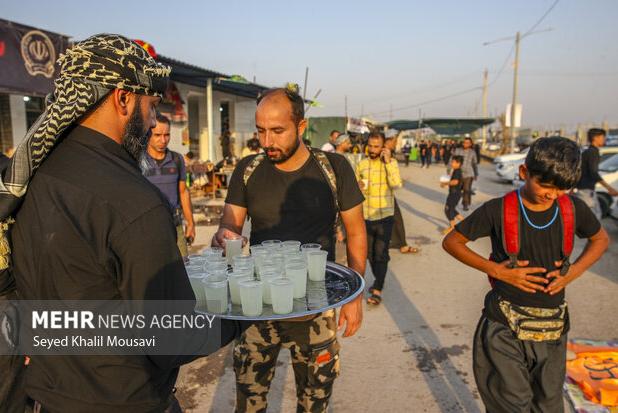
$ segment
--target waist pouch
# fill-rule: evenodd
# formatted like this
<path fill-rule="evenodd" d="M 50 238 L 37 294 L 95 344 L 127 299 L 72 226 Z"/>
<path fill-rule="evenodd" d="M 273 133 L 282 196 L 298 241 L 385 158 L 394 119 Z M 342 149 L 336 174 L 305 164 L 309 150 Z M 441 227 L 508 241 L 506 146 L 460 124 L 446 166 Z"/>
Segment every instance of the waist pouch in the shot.
<path fill-rule="evenodd" d="M 518 339 L 534 341 L 538 342 L 558 340 L 565 331 L 565 323 L 567 311 L 566 301 L 557 308 L 541 308 L 535 307 L 519 306 L 501 298 L 499 301 L 499 308 L 506 319 L 510 328 L 515 334 Z"/>

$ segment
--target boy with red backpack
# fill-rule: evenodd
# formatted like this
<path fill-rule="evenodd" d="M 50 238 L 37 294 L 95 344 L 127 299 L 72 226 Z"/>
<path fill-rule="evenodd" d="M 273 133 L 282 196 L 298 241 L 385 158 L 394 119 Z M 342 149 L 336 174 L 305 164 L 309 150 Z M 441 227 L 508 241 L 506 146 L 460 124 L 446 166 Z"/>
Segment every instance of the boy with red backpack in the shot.
<path fill-rule="evenodd" d="M 590 209 L 580 200 L 565 193 L 579 181 L 581 152 L 575 143 L 564 137 L 541 138 L 531 146 L 524 165 L 520 167 L 520 178 L 526 182 L 519 190 L 486 202 L 458 225 L 443 241 L 444 249 L 461 262 L 489 275 L 492 288 L 485 298 L 485 306 L 474 336 L 473 367 L 477 387 L 488 412 L 563 412 L 562 389 L 565 373 L 566 349 L 566 336 L 569 326 L 567 305 L 564 299 L 564 287 L 580 276 L 601 257 L 608 244 L 608 236 Z M 491 237 L 492 255 L 488 260 L 472 251 L 466 244 L 479 238 Z M 575 259 L 570 258 L 575 235 L 589 240 L 582 253 Z"/>

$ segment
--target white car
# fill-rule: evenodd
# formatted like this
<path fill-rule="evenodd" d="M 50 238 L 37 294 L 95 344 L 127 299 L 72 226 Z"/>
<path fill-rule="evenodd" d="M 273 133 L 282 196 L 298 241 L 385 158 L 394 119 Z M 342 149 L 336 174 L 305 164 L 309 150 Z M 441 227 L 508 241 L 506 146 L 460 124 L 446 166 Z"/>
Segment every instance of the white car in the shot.
<path fill-rule="evenodd" d="M 523 164 L 527 155 L 529 148 L 526 149 L 518 153 L 507 154 L 495 158 L 493 162 L 496 166 L 496 173 L 500 179 L 505 180 L 511 182 L 517 178 L 519 173 L 519 166 Z"/>
<path fill-rule="evenodd" d="M 608 184 L 614 188 L 618 188 L 618 153 L 615 153 L 608 157 L 599 163 L 599 173 Z M 606 188 L 599 184 L 597 184 L 595 188 L 601 209 L 603 218 L 609 215 L 615 200 L 609 195 Z"/>

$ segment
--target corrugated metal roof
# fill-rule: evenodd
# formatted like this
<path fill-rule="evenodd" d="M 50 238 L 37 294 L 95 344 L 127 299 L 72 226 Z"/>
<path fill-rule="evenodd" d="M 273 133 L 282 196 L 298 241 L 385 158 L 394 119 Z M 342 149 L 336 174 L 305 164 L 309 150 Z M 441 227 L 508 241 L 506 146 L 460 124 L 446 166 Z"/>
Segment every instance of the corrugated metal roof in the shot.
<path fill-rule="evenodd" d="M 207 69 L 171 58 L 162 55 L 158 55 L 157 60 L 172 67 L 171 77 L 172 81 L 188 84 L 193 86 L 205 88 L 209 79 L 213 79 L 213 89 L 222 92 L 250 98 L 257 98 L 258 94 L 269 88 L 262 85 L 251 83 L 243 83 L 226 80 L 231 76 L 222 73 Z"/>

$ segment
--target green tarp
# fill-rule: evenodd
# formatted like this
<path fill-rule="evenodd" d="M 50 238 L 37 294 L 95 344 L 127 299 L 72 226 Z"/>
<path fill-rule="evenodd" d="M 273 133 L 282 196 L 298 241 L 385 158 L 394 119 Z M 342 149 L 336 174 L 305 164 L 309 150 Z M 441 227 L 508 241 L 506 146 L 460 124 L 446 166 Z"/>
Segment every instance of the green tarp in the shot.
<path fill-rule="evenodd" d="M 387 126 L 392 129 L 401 130 L 411 130 L 426 127 L 433 129 L 438 134 L 447 136 L 468 134 L 494 122 L 495 118 L 427 118 L 429 119 L 415 120 L 399 120 L 388 122 Z"/>
<path fill-rule="evenodd" d="M 303 137 L 310 140 L 313 147 L 319 148 L 329 140 L 329 135 L 332 130 L 337 130 L 343 133 L 346 131 L 346 117 L 312 117 L 308 119 L 308 125 L 305 133 Z"/>

